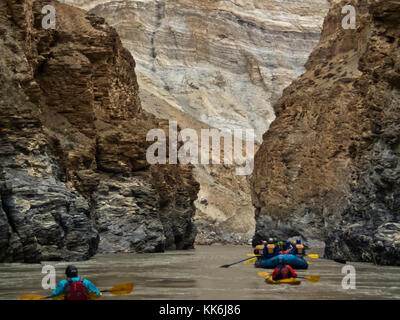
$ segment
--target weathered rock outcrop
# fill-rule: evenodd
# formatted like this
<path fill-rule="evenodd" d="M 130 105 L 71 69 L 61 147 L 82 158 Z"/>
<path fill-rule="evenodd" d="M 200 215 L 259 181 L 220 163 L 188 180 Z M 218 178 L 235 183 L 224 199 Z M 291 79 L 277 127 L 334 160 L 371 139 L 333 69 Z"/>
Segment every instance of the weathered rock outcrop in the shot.
<path fill-rule="evenodd" d="M 192 220 L 198 185 L 192 177 L 192 167 L 183 165 L 151 166 L 146 161 L 146 150 L 150 143 L 146 141 L 146 133 L 153 128 L 165 128 L 167 122 L 159 120 L 141 109 L 135 72 L 135 62 L 128 50 L 124 48 L 115 30 L 107 25 L 103 19 L 67 5 L 49 1 L 23 0 L 7 0 L 0 3 L 0 180 L 0 261 L 76 260 L 88 258 L 97 252 L 148 252 L 161 251 L 167 248 L 189 248 L 193 246 L 195 232 Z M 47 4 L 54 6 L 57 14 L 56 30 L 42 28 L 42 7 Z"/>
<path fill-rule="evenodd" d="M 328 0 L 229 0 L 178 0 L 174 1 L 156 0 L 62 0 L 100 15 L 118 31 L 126 48 L 130 50 L 138 64 L 137 72 L 143 109 L 167 119 L 176 120 L 183 127 L 198 128 L 198 124 L 203 128 L 254 128 L 258 142 L 274 117 L 272 106 L 280 96 L 283 89 L 296 77 L 304 72 L 304 63 L 318 41 L 323 19 L 329 7 Z M 199 230 L 198 243 L 220 242 L 247 243 L 254 232 L 254 209 L 251 203 L 247 179 L 236 176 L 232 170 L 221 166 L 197 166 L 195 175 L 201 186 L 199 199 L 196 203 L 196 222 Z"/>
<path fill-rule="evenodd" d="M 400 88 L 400 3 L 396 1 L 381 1 L 353 0 L 349 1 L 333 1 L 324 25 L 320 43 L 311 55 L 306 65 L 307 72 L 286 88 L 275 106 L 276 118 L 263 138 L 263 142 L 255 158 L 255 169 L 252 178 L 253 201 L 256 208 L 256 230 L 254 244 L 272 233 L 281 236 L 301 235 L 307 239 L 316 238 L 324 240 L 326 244 L 325 252 L 328 257 L 400 265 Z M 356 8 L 356 29 L 342 29 L 342 7 L 350 4 Z"/>

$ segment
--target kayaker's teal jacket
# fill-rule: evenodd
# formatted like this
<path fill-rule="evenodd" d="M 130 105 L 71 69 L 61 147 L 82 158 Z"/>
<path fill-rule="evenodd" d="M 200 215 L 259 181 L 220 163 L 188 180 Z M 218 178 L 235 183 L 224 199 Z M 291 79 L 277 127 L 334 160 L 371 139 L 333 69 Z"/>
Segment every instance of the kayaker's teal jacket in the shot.
<path fill-rule="evenodd" d="M 68 283 L 68 280 L 63 280 L 59 282 L 57 286 L 54 290 L 51 296 L 51 298 L 64 294 L 65 285 Z M 88 280 L 87 279 L 83 279 L 83 283 L 88 290 L 97 294 L 97 295 L 101 295 L 100 291 L 99 291 L 95 285 Z M 73 277 L 75 278 L 70 278 L 70 280 L 75 281 L 80 281 L 80 278 L 78 277 Z"/>

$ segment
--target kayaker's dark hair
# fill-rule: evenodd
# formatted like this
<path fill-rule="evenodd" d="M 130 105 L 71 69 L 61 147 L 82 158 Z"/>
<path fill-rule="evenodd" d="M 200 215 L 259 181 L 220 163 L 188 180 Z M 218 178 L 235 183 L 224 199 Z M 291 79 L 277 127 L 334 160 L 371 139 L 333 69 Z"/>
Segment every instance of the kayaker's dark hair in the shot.
<path fill-rule="evenodd" d="M 76 267 L 73 265 L 68 265 L 65 272 L 67 277 L 70 278 L 77 277 L 78 275 L 78 271 L 77 267 Z"/>

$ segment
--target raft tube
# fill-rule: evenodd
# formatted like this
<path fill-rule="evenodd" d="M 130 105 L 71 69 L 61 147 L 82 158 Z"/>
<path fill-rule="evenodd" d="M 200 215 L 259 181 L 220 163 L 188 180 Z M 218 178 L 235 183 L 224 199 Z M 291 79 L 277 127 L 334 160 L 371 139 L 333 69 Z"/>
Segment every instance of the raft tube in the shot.
<path fill-rule="evenodd" d="M 270 284 L 282 284 L 299 285 L 301 282 L 302 281 L 296 278 L 291 278 L 278 280 L 274 280 L 273 281 L 272 276 L 271 276 L 267 278 L 266 279 L 265 281 Z"/>
<path fill-rule="evenodd" d="M 286 255 L 280 255 L 273 257 L 269 259 L 264 259 L 260 258 L 256 263 L 256 267 L 265 268 L 275 268 L 278 264 L 279 258 L 282 258 L 284 263 L 291 266 L 292 268 L 297 269 L 306 269 L 308 268 L 308 264 L 304 259 L 302 256 L 298 256 L 289 254 L 284 254 Z"/>

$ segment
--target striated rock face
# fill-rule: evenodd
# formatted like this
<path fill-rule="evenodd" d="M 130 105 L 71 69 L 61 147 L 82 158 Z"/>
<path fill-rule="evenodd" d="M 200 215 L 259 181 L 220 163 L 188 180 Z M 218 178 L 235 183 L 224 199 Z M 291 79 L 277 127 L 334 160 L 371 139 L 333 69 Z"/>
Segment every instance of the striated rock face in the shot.
<path fill-rule="evenodd" d="M 248 1 L 236 0 L 232 1 L 214 0 L 201 1 L 193 0 L 166 1 L 146 0 L 123 0 L 119 1 L 101 0 L 62 0 L 106 18 L 107 22 L 116 28 L 126 48 L 130 50 L 138 64 L 137 70 L 140 86 L 155 92 L 177 108 L 212 127 L 219 128 L 253 128 L 259 140 L 274 118 L 272 105 L 279 97 L 282 91 L 294 77 L 299 76 L 304 70 L 303 66 L 313 47 L 317 44 L 323 19 L 329 7 L 328 1 L 324 0 L 259 1 L 255 0 Z"/>
<path fill-rule="evenodd" d="M 303 66 L 312 49 L 318 41 L 323 19 L 329 7 L 328 0 L 275 0 L 271 1 L 257 0 L 210 0 L 206 1 L 190 0 L 167 1 L 163 0 L 62 0 L 68 3 L 81 7 L 105 18 L 120 34 L 125 47 L 129 49 L 137 62 L 137 72 L 143 109 L 166 119 L 177 120 L 182 127 L 199 128 L 254 128 L 258 143 L 274 117 L 272 106 L 280 96 L 283 89 L 296 77 L 305 71 Z M 201 185 L 199 199 L 196 203 L 196 221 L 199 231 L 197 241 L 201 243 L 220 242 L 248 243 L 254 231 L 254 210 L 251 201 L 247 179 L 235 175 L 233 171 L 221 166 L 196 166 L 196 179 Z"/>
<path fill-rule="evenodd" d="M 400 147 L 400 2 L 354 0 L 350 1 L 332 1 L 332 6 L 325 21 L 320 43 L 312 53 L 306 65 L 307 72 L 286 88 L 275 106 L 276 119 L 263 138 L 263 142 L 255 158 L 255 169 L 252 178 L 253 201 L 256 208 L 256 232 L 253 242 L 257 243 L 268 235 L 274 234 L 284 236 L 300 235 L 307 239 L 315 238 L 324 240 L 326 244 L 325 252 L 328 257 L 387 264 L 400 265 Z M 351 3 L 357 11 L 356 30 L 342 28 L 342 7 Z"/>
<path fill-rule="evenodd" d="M 163 128 L 167 125 L 141 109 L 135 72 L 135 63 L 129 52 L 123 48 L 116 31 L 105 23 L 103 19 L 76 8 L 55 2 L 28 0 L 7 0 L 0 3 L 0 112 L 0 261 L 25 261 L 86 259 L 98 252 L 148 252 L 161 251 L 167 248 L 189 248 L 193 246 L 195 232 L 192 219 L 198 186 L 191 175 L 192 167 L 179 165 L 149 166 L 145 157 L 150 142 L 146 142 L 146 133 L 153 128 Z M 56 30 L 45 30 L 41 27 L 42 7 L 46 4 L 54 5 L 57 15 Z"/>
<path fill-rule="evenodd" d="M 248 180 L 248 176 L 239 176 L 235 174 L 235 166 L 231 165 L 207 165 L 197 164 L 193 172 L 195 180 L 200 184 L 200 189 L 198 195 L 198 199 L 194 202 L 196 209 L 195 218 L 195 224 L 197 231 L 196 243 L 201 244 L 223 243 L 244 244 L 248 244 L 254 234 L 255 225 L 254 214 L 254 208 L 251 202 L 250 190 Z M 158 117 L 165 119 L 172 119 L 178 122 L 179 126 L 183 129 L 188 128 L 195 129 L 199 137 L 201 136 L 201 129 L 213 129 L 209 125 L 196 119 L 190 115 L 176 108 L 176 105 L 169 99 L 158 95 L 148 87 L 140 85 L 140 96 L 142 104 L 145 109 Z M 224 145 L 221 142 L 222 154 Z"/>

